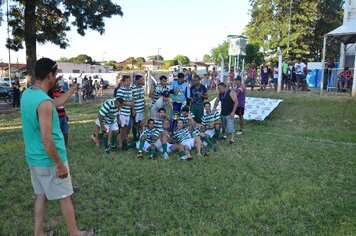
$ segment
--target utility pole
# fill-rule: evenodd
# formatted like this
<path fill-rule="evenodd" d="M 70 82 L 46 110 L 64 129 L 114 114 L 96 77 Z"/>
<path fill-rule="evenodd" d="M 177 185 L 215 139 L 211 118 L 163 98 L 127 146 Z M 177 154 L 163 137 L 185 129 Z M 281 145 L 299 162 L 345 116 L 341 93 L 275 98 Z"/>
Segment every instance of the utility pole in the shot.
<path fill-rule="evenodd" d="M 8 50 L 8 55 L 9 59 L 8 66 L 9 84 L 10 87 L 11 85 L 11 52 L 9 47 Z M 10 35 L 9 18 L 9 1 L 7 0 L 7 26 L 8 40 L 10 40 Z"/>

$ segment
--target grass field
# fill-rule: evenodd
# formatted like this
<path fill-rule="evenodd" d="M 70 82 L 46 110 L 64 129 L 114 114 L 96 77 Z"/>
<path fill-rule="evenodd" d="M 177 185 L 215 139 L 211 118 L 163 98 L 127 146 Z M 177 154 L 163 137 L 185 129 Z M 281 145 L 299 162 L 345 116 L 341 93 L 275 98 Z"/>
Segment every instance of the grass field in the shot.
<path fill-rule="evenodd" d="M 75 193 L 73 197 L 78 224 L 81 228 L 96 227 L 98 235 L 272 235 L 276 234 L 289 235 L 356 235 L 356 99 L 348 97 L 287 93 L 278 94 L 255 92 L 248 96 L 279 98 L 284 100 L 264 122 L 248 121 L 243 135 L 236 137 L 236 146 L 232 147 L 221 141 L 217 155 L 211 152 L 209 157 L 196 158 L 191 162 L 175 160 L 166 161 L 138 160 L 134 151 L 114 153 L 106 157 L 101 149 L 95 148 L 88 138 L 93 129 L 93 122 L 101 104 L 68 105 L 67 109 L 70 119 L 70 148 L 68 155 Z M 0 116 L 0 235 L 31 235 L 33 228 L 33 194 L 29 171 L 25 162 L 20 120 L 18 112 Z M 57 202 L 50 202 L 47 207 L 45 225 L 47 230 L 52 229 L 59 235 L 68 235 Z"/>

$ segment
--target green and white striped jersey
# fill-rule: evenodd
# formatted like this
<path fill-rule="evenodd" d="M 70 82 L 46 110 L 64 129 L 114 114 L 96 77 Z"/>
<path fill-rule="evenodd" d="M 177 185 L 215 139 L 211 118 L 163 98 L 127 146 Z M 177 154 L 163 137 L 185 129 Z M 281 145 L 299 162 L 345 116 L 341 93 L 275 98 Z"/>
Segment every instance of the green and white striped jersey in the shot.
<path fill-rule="evenodd" d="M 182 128 L 184 129 L 176 130 L 173 132 L 173 140 L 174 138 L 177 142 L 181 143 L 183 141 L 191 138 L 191 135 L 188 129 L 186 128 Z"/>
<path fill-rule="evenodd" d="M 161 96 L 164 91 L 169 91 L 169 87 L 167 86 L 163 86 L 159 83 L 154 86 L 153 95 L 156 96 Z M 151 106 L 153 106 L 155 104 L 158 99 L 156 99 L 152 98 L 151 101 Z"/>
<path fill-rule="evenodd" d="M 209 126 L 211 122 L 214 122 L 220 119 L 220 115 L 219 112 L 216 111 L 214 115 L 213 113 L 208 114 L 204 114 L 201 120 L 202 125 L 203 125 L 207 128 L 209 129 L 210 128 Z"/>
<path fill-rule="evenodd" d="M 112 98 L 114 99 L 109 99 L 105 101 L 99 111 L 99 113 L 103 118 L 104 124 L 111 124 L 115 123 L 117 119 L 117 115 L 119 114 L 120 110 L 115 105 L 115 99 L 117 98 Z"/>
<path fill-rule="evenodd" d="M 151 144 L 155 142 L 153 140 L 153 136 L 155 131 L 155 130 L 153 127 L 151 130 L 147 128 L 149 127 L 144 127 L 142 131 L 141 130 L 141 135 L 144 135 L 142 134 L 146 135 L 147 138 L 146 141 Z"/>
<path fill-rule="evenodd" d="M 195 126 L 191 132 L 191 135 L 193 138 L 199 136 L 199 135 L 201 131 L 199 128 L 199 127 L 196 126 L 196 128 Z"/>
<path fill-rule="evenodd" d="M 188 115 L 184 115 L 181 113 L 180 112 L 179 119 L 182 119 L 183 121 L 184 126 L 186 126 L 188 123 L 189 122 Z M 195 117 L 193 113 L 190 112 L 190 114 L 193 118 L 194 120 L 194 116 Z"/>
<path fill-rule="evenodd" d="M 132 90 L 129 86 L 128 88 L 121 86 L 117 91 L 116 93 L 116 97 L 121 98 L 125 101 L 123 102 L 132 102 L 133 100 L 132 94 Z M 120 115 L 129 116 L 131 115 L 131 107 L 129 106 L 123 106 L 120 110 Z"/>
<path fill-rule="evenodd" d="M 132 94 L 134 102 L 135 111 L 138 113 L 144 112 L 145 105 L 144 90 L 142 86 L 138 86 L 134 84 L 132 87 Z"/>

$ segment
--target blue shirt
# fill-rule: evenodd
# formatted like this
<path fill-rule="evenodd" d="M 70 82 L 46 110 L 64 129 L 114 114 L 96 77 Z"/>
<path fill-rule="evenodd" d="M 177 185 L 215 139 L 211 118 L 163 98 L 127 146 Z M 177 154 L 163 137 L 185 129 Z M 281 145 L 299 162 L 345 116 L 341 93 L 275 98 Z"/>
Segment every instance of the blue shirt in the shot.
<path fill-rule="evenodd" d="M 182 103 L 182 104 L 186 102 L 186 99 L 191 97 L 190 94 L 190 90 L 189 85 L 185 82 L 184 82 L 181 84 L 178 83 L 178 81 L 173 81 L 169 89 L 174 91 L 172 99 L 172 101 L 178 103 Z"/>
<path fill-rule="evenodd" d="M 201 97 L 200 95 L 203 94 L 207 93 L 207 90 L 205 86 L 201 85 L 197 89 L 196 86 L 193 86 L 190 88 L 191 92 L 192 100 L 193 98 L 192 105 L 194 105 L 199 107 L 203 107 L 204 105 L 204 101 Z"/>

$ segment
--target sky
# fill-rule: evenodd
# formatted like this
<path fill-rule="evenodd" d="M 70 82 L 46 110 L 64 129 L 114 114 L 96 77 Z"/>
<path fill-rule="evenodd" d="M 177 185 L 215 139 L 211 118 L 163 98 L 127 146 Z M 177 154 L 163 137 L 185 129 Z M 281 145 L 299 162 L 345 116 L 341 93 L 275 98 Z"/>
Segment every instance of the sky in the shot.
<path fill-rule="evenodd" d="M 85 36 L 80 36 L 73 27 L 67 34 L 70 46 L 65 49 L 61 49 L 56 45 L 50 43 L 37 45 L 37 57 L 48 57 L 55 60 L 64 57 L 68 58 L 75 57 L 80 54 L 87 54 L 97 61 L 108 60 L 122 61 L 131 56 L 136 57 L 145 57 L 159 54 L 166 59 L 171 59 L 177 55 L 185 55 L 192 61 L 201 61 L 204 54 L 210 54 L 211 49 L 216 47 L 226 39 L 228 34 L 242 34 L 250 18 L 249 11 L 250 7 L 249 0 L 134 0 L 113 0 L 120 5 L 124 15 L 105 19 L 105 32 L 102 36 L 97 31 L 87 30 Z M 3 21 L 0 27 L 0 62 L 8 62 L 8 51 L 5 45 L 7 36 L 6 21 Z M 16 52 L 11 50 L 11 63 L 25 63 L 25 49 Z"/>

